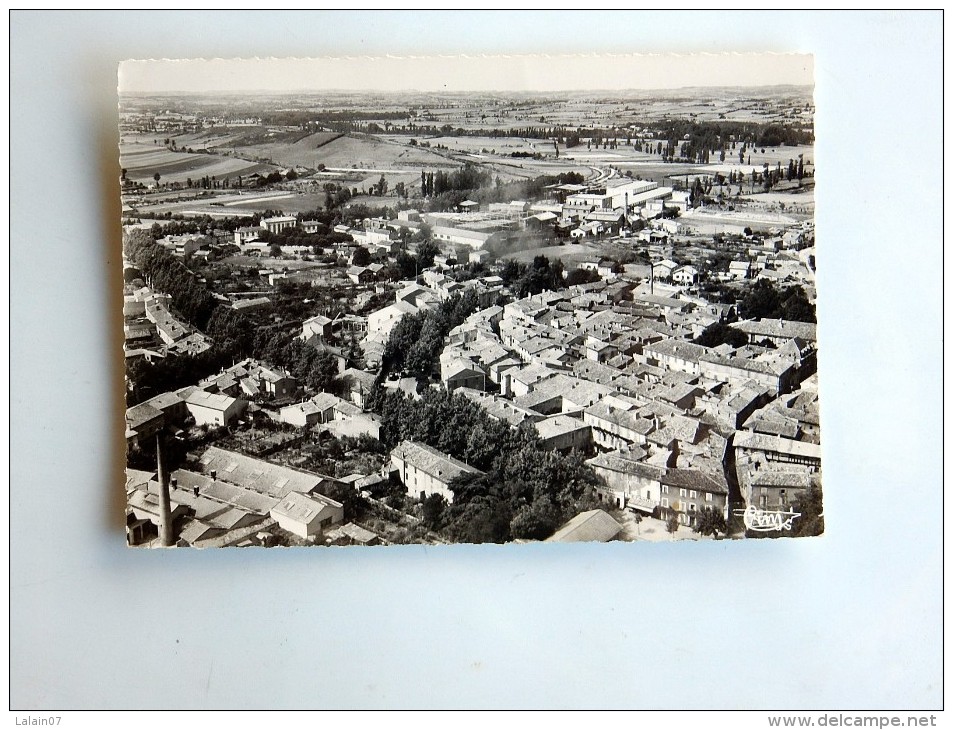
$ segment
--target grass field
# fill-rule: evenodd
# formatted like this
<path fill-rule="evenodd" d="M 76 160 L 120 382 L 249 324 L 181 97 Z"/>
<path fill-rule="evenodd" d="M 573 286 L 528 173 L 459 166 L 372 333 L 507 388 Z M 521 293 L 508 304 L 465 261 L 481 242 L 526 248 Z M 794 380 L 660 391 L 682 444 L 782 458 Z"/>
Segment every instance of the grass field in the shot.
<path fill-rule="evenodd" d="M 605 249 L 605 245 L 600 243 L 565 243 L 567 244 L 528 249 L 512 253 L 505 254 L 500 258 L 513 260 L 523 263 L 531 263 L 536 256 L 545 256 L 551 260 L 561 259 L 568 270 L 574 268 L 584 261 L 600 257 Z"/>

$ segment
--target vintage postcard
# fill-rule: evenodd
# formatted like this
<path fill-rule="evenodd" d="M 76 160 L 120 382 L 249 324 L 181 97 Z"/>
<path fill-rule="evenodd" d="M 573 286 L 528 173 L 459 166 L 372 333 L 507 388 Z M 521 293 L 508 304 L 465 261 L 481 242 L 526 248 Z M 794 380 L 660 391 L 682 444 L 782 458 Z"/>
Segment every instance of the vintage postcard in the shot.
<path fill-rule="evenodd" d="M 668 541 L 820 535 L 823 529 L 815 287 L 813 59 L 806 54 L 710 56 L 171 60 L 123 62 L 119 74 L 127 466 L 126 535 L 130 547 L 308 546 L 595 541 Z"/>

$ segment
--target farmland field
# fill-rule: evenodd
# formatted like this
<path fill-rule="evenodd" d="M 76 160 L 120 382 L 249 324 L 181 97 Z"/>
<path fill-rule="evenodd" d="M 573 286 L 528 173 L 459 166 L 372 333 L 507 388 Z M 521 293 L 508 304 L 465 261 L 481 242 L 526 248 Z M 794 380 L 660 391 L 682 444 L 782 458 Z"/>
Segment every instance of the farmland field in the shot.
<path fill-rule="evenodd" d="M 270 191 L 266 194 L 222 195 L 200 200 L 189 200 L 141 205 L 136 209 L 143 215 L 151 215 L 168 212 L 192 216 L 208 215 L 214 217 L 240 217 L 267 210 L 279 210 L 288 215 L 318 209 L 324 207 L 325 197 L 323 192 Z"/>
<path fill-rule="evenodd" d="M 300 166 L 315 169 L 322 164 L 330 168 L 379 169 L 415 169 L 453 166 L 452 162 L 444 157 L 428 150 L 407 145 L 399 145 L 365 135 L 359 137 L 336 135 L 329 139 L 327 133 L 315 133 L 320 136 L 310 135 L 293 142 L 266 142 L 249 146 L 238 145 L 232 148 L 236 154 L 246 157 L 270 159 L 280 166 Z"/>
<path fill-rule="evenodd" d="M 265 175 L 277 168 L 273 166 L 244 159 L 197 152 L 190 153 L 166 148 L 161 143 L 157 145 L 152 143 L 152 139 L 128 139 L 124 138 L 120 145 L 120 166 L 126 170 L 127 177 L 138 182 L 149 183 L 157 172 L 163 182 L 174 182 L 185 183 L 190 177 L 194 180 L 206 176 L 219 178 L 245 176 L 257 172 Z"/>

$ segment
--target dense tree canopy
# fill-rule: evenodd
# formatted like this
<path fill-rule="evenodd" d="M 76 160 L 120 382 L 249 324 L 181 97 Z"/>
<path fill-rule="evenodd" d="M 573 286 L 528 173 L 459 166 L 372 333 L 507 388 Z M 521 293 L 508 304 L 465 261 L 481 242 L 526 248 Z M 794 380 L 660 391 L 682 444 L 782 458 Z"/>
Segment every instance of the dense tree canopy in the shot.
<path fill-rule="evenodd" d="M 418 401 L 400 392 L 378 389 L 372 394 L 370 405 L 381 417 L 381 439 L 389 449 L 406 438 L 423 442 L 486 473 L 462 475 L 450 483 L 455 500 L 436 517 L 434 504 L 428 507 L 428 522 L 443 525 L 442 531 L 453 539 L 474 542 L 501 542 L 517 537 L 542 540 L 575 514 L 594 505 L 592 489 L 600 480 L 585 462 L 584 456 L 576 452 L 565 455 L 543 448 L 533 426 L 511 427 L 488 416 L 482 408 L 463 397 L 442 390 L 428 389 Z"/>
<path fill-rule="evenodd" d="M 735 348 L 742 347 L 747 344 L 748 338 L 744 333 L 721 322 L 715 322 L 704 329 L 700 336 L 694 339 L 694 343 L 709 347 L 715 347 L 726 343 Z"/>
<path fill-rule="evenodd" d="M 436 369 L 446 336 L 469 316 L 479 308 L 479 302 L 475 292 L 469 291 L 461 295 L 455 295 L 434 309 L 403 317 L 391 332 L 383 353 L 383 368 L 385 373 L 403 370 L 423 380 L 428 380 L 432 372 Z"/>
<path fill-rule="evenodd" d="M 815 307 L 808 299 L 801 286 L 790 286 L 780 290 L 769 280 L 762 279 L 755 282 L 745 295 L 739 304 L 739 315 L 744 318 L 779 318 L 788 320 L 815 323 L 816 319 Z"/>

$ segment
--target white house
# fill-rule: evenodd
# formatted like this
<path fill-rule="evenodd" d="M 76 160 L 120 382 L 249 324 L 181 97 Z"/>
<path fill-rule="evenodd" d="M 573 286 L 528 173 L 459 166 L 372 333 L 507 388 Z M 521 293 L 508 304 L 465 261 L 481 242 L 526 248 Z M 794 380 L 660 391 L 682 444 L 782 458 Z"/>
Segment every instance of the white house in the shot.
<path fill-rule="evenodd" d="M 276 216 L 278 217 L 265 218 L 260 221 L 260 228 L 272 233 L 276 233 L 289 228 L 297 226 L 297 219 L 292 216 Z"/>
<path fill-rule="evenodd" d="M 246 401 L 221 394 L 214 394 L 197 388 L 185 398 L 186 407 L 194 419 L 196 425 L 227 426 L 240 416 L 247 406 Z"/>
<path fill-rule="evenodd" d="M 443 495 L 449 503 L 453 501 L 453 494 L 448 485 L 456 477 L 462 474 L 482 474 L 482 472 L 427 445 L 405 440 L 391 452 L 391 470 L 397 472 L 408 493 L 415 497 L 422 499 L 431 494 L 437 493 Z"/>
<path fill-rule="evenodd" d="M 270 515 L 281 528 L 304 539 L 314 539 L 321 536 L 325 530 L 344 522 L 344 510 L 342 504 L 322 495 L 313 493 L 309 495 L 298 492 L 290 492 L 270 510 Z"/>
<path fill-rule="evenodd" d="M 697 283 L 699 273 L 697 269 L 689 264 L 685 266 L 680 266 L 671 273 L 672 280 L 676 283 L 685 285 L 689 285 Z"/>

